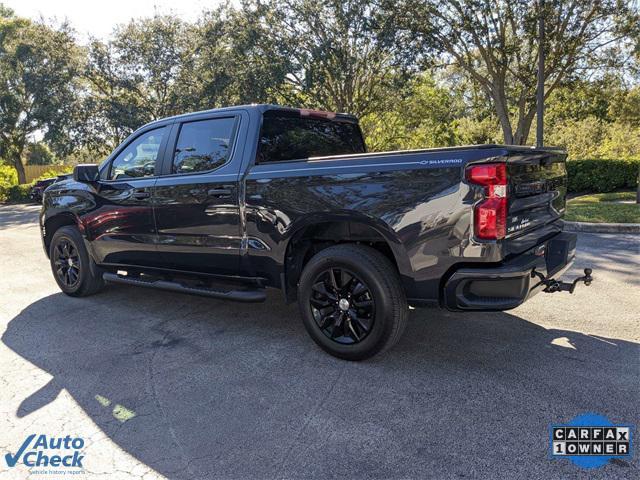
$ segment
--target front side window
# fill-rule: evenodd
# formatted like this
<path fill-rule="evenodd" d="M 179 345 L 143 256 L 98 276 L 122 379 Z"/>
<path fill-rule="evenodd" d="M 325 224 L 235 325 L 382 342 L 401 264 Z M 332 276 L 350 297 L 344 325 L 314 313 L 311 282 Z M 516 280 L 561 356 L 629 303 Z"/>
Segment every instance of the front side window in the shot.
<path fill-rule="evenodd" d="M 303 117 L 296 113 L 269 111 L 263 115 L 263 119 L 258 156 L 258 163 L 304 159 L 311 157 L 365 153 L 365 147 L 359 127 L 357 123 L 330 119 Z"/>
<path fill-rule="evenodd" d="M 162 127 L 147 132 L 141 135 L 134 140 L 122 151 L 118 155 L 112 162 L 109 179 L 114 180 L 118 179 L 147 177 L 155 175 L 155 168 L 162 141 L 166 133 L 167 127 Z"/>
<path fill-rule="evenodd" d="M 228 117 L 189 122 L 182 125 L 178 138 L 173 160 L 172 173 L 177 174 L 183 174 L 200 172 L 212 170 L 226 163 L 230 155 L 233 134 L 236 121 L 235 117 Z"/>

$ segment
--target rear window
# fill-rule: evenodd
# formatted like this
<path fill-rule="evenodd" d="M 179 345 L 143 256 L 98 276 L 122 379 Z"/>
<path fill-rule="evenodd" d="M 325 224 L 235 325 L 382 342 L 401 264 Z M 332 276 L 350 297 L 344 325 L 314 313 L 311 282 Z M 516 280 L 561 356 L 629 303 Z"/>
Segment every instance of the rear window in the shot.
<path fill-rule="evenodd" d="M 302 117 L 296 112 L 269 111 L 264 113 L 257 163 L 274 162 L 301 159 L 312 157 L 361 153 L 365 153 L 365 147 L 359 127 L 356 123 L 320 118 Z"/>

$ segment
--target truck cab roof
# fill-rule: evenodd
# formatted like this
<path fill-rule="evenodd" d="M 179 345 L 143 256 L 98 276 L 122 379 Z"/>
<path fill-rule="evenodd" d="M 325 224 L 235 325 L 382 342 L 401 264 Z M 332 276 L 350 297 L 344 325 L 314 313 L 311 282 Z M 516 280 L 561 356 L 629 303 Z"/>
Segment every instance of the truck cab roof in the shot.
<path fill-rule="evenodd" d="M 248 104 L 244 105 L 239 105 L 210 109 L 186 113 L 167 117 L 150 122 L 142 126 L 141 128 L 147 127 L 153 125 L 159 125 L 168 123 L 172 123 L 177 120 L 184 120 L 189 118 L 211 113 L 220 113 L 244 110 L 255 114 L 262 115 L 266 112 L 277 111 L 284 113 L 320 118 L 325 118 L 330 120 L 334 120 L 358 123 L 358 118 L 351 114 L 301 108 L 286 107 L 274 104 Z"/>

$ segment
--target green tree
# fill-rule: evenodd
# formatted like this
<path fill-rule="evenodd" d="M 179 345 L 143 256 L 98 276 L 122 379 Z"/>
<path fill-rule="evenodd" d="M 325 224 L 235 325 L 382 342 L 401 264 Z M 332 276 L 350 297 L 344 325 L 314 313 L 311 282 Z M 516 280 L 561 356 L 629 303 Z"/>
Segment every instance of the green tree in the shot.
<path fill-rule="evenodd" d="M 600 158 L 621 159 L 640 159 L 640 128 L 634 127 L 627 123 L 620 121 L 607 124 L 603 141 L 599 147 L 598 151 Z"/>
<path fill-rule="evenodd" d="M 280 48 L 275 37 L 271 32 L 274 13 L 269 5 L 247 0 L 236 8 L 226 5 L 205 13 L 197 25 L 194 70 L 198 73 L 191 78 L 187 88 L 191 104 L 203 108 L 210 108 L 240 104 L 272 102 L 276 100 L 276 88 L 283 83 L 291 64 Z"/>
<path fill-rule="evenodd" d="M 76 125 L 78 136 L 83 139 L 83 145 L 97 154 L 106 154 L 120 143 L 139 126 L 149 121 L 149 117 L 144 111 L 134 83 L 129 74 L 119 61 L 119 58 L 112 43 L 105 43 L 98 41 L 92 41 L 88 49 L 88 56 L 87 67 L 84 75 L 87 80 L 86 94 L 83 99 L 83 112 L 82 119 Z"/>
<path fill-rule="evenodd" d="M 395 68 L 395 54 L 392 48 L 379 32 L 379 20 L 375 6 L 370 0 L 271 0 L 267 19 L 272 26 L 269 30 L 273 45 L 278 47 L 276 56 L 288 58 L 290 62 L 285 82 L 277 91 L 283 103 L 350 113 L 360 116 L 384 109 L 389 92 L 397 88 L 397 80 L 401 78 Z"/>
<path fill-rule="evenodd" d="M 547 129 L 546 142 L 550 145 L 561 147 L 567 150 L 568 154 L 570 160 L 577 159 L 581 159 L 600 158 L 599 151 L 599 147 L 605 137 L 607 124 L 602 120 L 593 115 L 578 119 L 565 119 L 553 125 L 553 128 Z"/>
<path fill-rule="evenodd" d="M 594 117 L 603 122 L 610 122 L 620 119 L 622 105 L 626 104 L 629 89 L 625 83 L 620 73 L 616 75 L 608 74 L 590 79 L 576 78 L 567 81 L 552 92 L 548 98 L 544 124 L 550 128 L 554 125 L 569 121 L 583 120 L 589 117 Z"/>
<path fill-rule="evenodd" d="M 261 22 L 269 12 L 257 3 L 253 9 L 244 4 L 237 8 L 225 6 L 206 12 L 196 24 L 190 24 L 170 16 L 161 15 L 135 20 L 114 30 L 113 38 L 109 42 L 92 41 L 89 48 L 86 75 L 88 82 L 87 93 L 84 97 L 83 120 L 78 123 L 78 134 L 92 151 L 104 154 L 111 150 L 135 129 L 143 124 L 156 119 L 189 111 L 200 110 L 238 104 L 274 100 L 274 88 L 283 82 L 287 70 L 276 51 L 273 41 L 267 34 L 267 25 Z"/>
<path fill-rule="evenodd" d="M 633 126 L 636 128 L 640 128 L 640 85 L 635 85 L 622 93 L 614 97 L 609 104 L 608 109 L 608 113 L 611 118 L 618 120 Z"/>
<path fill-rule="evenodd" d="M 480 118 L 466 117 L 459 118 L 454 121 L 454 125 L 458 145 L 492 144 L 501 143 L 502 139 L 502 133 L 495 117 L 489 117 Z"/>
<path fill-rule="evenodd" d="M 137 106 L 149 121 L 180 113 L 181 79 L 191 74 L 192 58 L 194 52 L 193 31 L 192 26 L 175 17 L 166 15 L 156 15 L 152 18 L 135 20 L 126 25 L 116 28 L 112 42 L 122 79 L 129 90 L 134 92 L 139 100 Z"/>
<path fill-rule="evenodd" d="M 35 23 L 15 16 L 12 11 L 0 5 L 0 155 L 8 160 L 16 169 L 20 183 L 26 182 L 23 158 L 27 144 L 34 133 L 40 132 L 47 143 L 60 145 L 64 142 L 77 98 L 77 80 L 82 64 L 82 56 L 74 40 L 72 31 L 66 23 L 54 28 L 43 23 Z"/>
<path fill-rule="evenodd" d="M 620 66 L 612 63 L 616 58 L 623 58 L 619 51 L 611 52 L 612 47 L 618 50 L 630 33 L 638 29 L 638 13 L 633 3 L 616 0 L 558 0 L 546 2 L 544 11 L 539 10 L 537 1 L 521 0 L 383 0 L 399 29 L 412 34 L 418 49 L 431 52 L 437 60 L 454 63 L 480 88 L 490 100 L 503 132 L 504 141 L 509 144 L 526 144 L 536 111 L 536 84 L 538 45 L 537 22 L 540 14 L 545 16 L 546 38 L 544 47 L 547 59 L 545 68 L 546 98 L 567 79 L 591 69 Z"/>
<path fill-rule="evenodd" d="M 387 150 L 423 148 L 455 145 L 457 141 L 455 119 L 461 116 L 464 106 L 461 98 L 455 96 L 451 90 L 443 86 L 439 86 L 427 71 L 412 79 L 399 91 L 393 95 L 392 108 L 367 114 L 360 120 L 370 150 Z"/>
<path fill-rule="evenodd" d="M 33 143 L 30 143 L 27 147 L 26 161 L 27 165 L 50 165 L 56 163 L 56 156 L 46 144 L 42 142 L 37 142 Z"/>
<path fill-rule="evenodd" d="M 111 150 L 138 127 L 150 121 L 184 112 L 192 106 L 187 102 L 188 84 L 196 75 L 193 71 L 193 58 L 195 50 L 194 27 L 172 16 L 156 15 L 150 18 L 133 20 L 129 23 L 115 28 L 112 38 L 106 42 L 93 39 L 89 45 L 87 67 L 83 75 L 87 81 L 86 94 L 83 98 L 83 118 L 77 125 L 77 134 L 92 151 L 103 154 Z"/>
<path fill-rule="evenodd" d="M 593 79 L 579 79 L 573 80 L 558 88 L 550 95 L 545 121 L 548 143 L 566 148 L 571 159 L 592 158 L 629 158 L 640 157 L 640 151 L 635 140 L 640 132 L 640 88 L 626 86 L 626 78 L 619 72 L 617 75 L 606 75 Z"/>

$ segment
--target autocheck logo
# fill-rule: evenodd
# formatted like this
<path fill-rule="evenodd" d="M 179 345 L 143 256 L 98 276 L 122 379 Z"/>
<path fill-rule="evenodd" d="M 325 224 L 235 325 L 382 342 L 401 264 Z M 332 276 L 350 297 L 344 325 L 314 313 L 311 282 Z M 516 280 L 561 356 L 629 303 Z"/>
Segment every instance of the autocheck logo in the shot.
<path fill-rule="evenodd" d="M 24 440 L 22 444 L 15 453 L 10 452 L 5 455 L 5 460 L 8 467 L 14 467 L 20 462 L 29 467 L 33 468 L 42 467 L 66 468 L 82 469 L 84 456 L 82 450 L 85 444 L 84 440 L 79 437 L 72 437 L 68 435 L 64 437 L 55 437 L 42 434 L 31 434 Z M 32 471 L 31 473 L 64 473 L 64 470 L 49 471 L 45 470 L 36 472 Z M 79 473 L 76 469 L 72 473 Z"/>

